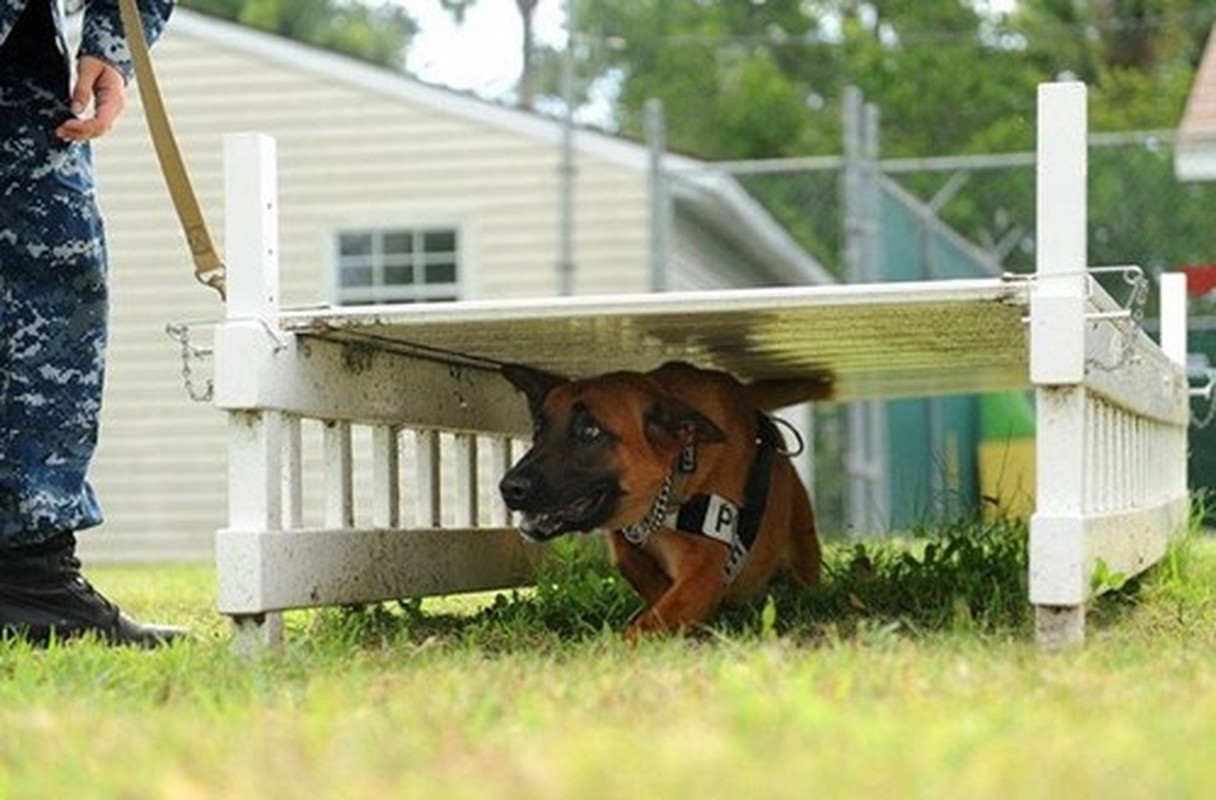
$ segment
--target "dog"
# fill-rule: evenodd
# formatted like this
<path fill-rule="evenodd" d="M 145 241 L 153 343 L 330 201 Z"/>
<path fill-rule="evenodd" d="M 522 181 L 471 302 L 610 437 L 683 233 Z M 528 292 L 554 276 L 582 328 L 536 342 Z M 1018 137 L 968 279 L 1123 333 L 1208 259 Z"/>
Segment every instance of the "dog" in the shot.
<path fill-rule="evenodd" d="M 607 531 L 612 561 L 646 605 L 625 630 L 626 637 L 687 631 L 705 624 L 723 604 L 745 603 L 758 597 L 776 574 L 785 572 L 800 586 L 819 582 L 821 550 L 809 495 L 792 467 L 781 436 L 767 412 L 801 401 L 822 399 L 830 395 L 830 380 L 740 382 L 729 374 L 673 361 L 647 373 L 619 372 L 574 381 L 522 365 L 504 365 L 501 374 L 526 396 L 534 426 L 533 445 L 502 478 L 498 488 L 507 507 L 520 514 L 520 531 L 527 539 L 541 543 L 571 532 Z"/>

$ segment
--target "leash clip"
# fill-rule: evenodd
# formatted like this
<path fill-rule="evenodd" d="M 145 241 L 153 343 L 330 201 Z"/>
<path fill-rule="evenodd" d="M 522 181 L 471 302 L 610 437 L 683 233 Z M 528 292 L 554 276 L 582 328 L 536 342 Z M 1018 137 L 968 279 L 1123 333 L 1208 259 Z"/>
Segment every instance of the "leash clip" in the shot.
<path fill-rule="evenodd" d="M 689 443 L 681 450 L 677 468 L 680 474 L 689 474 L 696 471 L 698 460 L 696 447 L 695 443 Z"/>

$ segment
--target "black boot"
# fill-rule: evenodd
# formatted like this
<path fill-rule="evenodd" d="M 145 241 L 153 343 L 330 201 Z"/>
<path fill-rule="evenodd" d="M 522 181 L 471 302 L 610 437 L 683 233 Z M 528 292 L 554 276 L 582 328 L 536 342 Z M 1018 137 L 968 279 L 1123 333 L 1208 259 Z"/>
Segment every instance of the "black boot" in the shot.
<path fill-rule="evenodd" d="M 75 553 L 76 540 L 74 534 L 66 533 L 42 543 L 15 548 L 0 548 L 0 639 L 19 637 L 40 645 L 92 633 L 107 643 L 153 647 L 163 644 L 186 634 L 183 629 L 163 626 L 142 625 L 133 621 L 93 588 L 80 572 L 81 564 Z"/>

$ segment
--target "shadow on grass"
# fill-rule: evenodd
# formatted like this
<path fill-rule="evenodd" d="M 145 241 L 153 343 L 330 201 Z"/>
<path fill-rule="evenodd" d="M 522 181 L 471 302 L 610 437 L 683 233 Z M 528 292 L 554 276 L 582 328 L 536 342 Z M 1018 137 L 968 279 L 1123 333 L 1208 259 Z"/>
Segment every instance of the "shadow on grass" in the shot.
<path fill-rule="evenodd" d="M 706 634 L 726 637 L 777 636 L 805 643 L 845 639 L 879 630 L 915 636 L 939 632 L 961 632 L 1007 637 L 1029 636 L 1033 614 L 1027 600 L 1027 530 L 1021 521 L 955 523 L 932 531 L 917 530 L 906 539 L 827 544 L 822 583 L 808 590 L 777 581 L 762 603 L 722 611 Z M 321 612 L 312 627 L 371 645 L 375 642 L 453 640 L 485 648 L 531 647 L 601 637 L 623 629 L 642 604 L 607 561 L 601 540 L 579 537 L 557 541 L 535 588 L 498 594 L 491 602 L 472 612 L 435 611 L 418 601 Z M 1130 582 L 1119 591 L 1128 603 L 1135 597 L 1135 586 Z"/>

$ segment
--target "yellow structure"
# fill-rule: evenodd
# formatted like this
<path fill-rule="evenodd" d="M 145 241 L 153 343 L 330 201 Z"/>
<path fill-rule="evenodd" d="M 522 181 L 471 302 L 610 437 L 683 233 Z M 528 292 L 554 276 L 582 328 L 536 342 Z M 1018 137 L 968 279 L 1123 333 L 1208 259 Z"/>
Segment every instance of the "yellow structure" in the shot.
<path fill-rule="evenodd" d="M 1014 391 L 985 395 L 981 400 L 981 440 L 979 446 L 980 488 L 985 517 L 989 519 L 1002 517 L 1029 518 L 1035 507 L 1035 439 L 1034 412 L 1028 393 Z"/>

